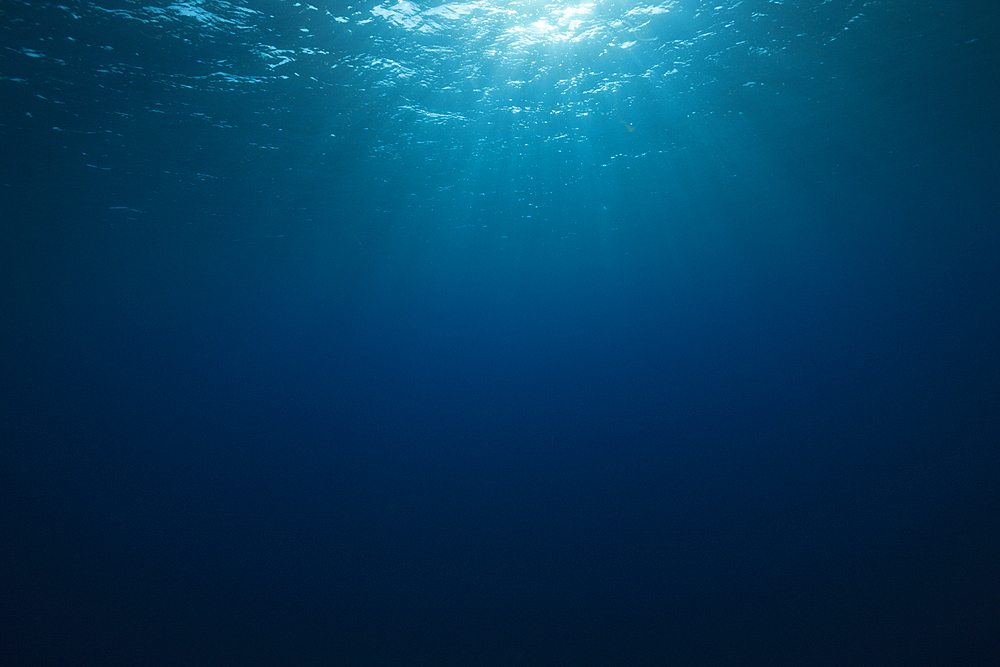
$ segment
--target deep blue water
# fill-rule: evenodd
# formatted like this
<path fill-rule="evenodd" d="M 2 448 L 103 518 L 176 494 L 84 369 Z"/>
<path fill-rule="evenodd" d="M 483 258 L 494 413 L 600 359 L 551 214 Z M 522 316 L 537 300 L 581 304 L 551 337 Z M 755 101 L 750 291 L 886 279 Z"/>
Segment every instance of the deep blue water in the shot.
<path fill-rule="evenodd" d="M 1000 649 L 1000 246 L 999 13 L 995 3 L 888 0 L 537 3 L 283 2 L 5 2 L 0 3 L 0 118 L 2 534 L 0 645 L 9 664 L 473 666 L 666 665 L 996 665 Z"/>

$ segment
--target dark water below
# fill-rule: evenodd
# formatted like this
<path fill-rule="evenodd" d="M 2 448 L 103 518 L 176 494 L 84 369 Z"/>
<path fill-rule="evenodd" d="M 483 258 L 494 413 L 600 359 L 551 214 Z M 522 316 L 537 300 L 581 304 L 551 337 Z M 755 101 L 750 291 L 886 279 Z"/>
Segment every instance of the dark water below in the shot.
<path fill-rule="evenodd" d="M 159 664 L 514 665 L 995 665 L 1000 651 L 1000 354 L 997 9 L 989 3 L 836 0 L 633 3 L 461 3 L 117 2 L 0 3 L 0 219 L 3 231 L 0 408 L 3 581 L 0 642 L 10 664 Z"/>

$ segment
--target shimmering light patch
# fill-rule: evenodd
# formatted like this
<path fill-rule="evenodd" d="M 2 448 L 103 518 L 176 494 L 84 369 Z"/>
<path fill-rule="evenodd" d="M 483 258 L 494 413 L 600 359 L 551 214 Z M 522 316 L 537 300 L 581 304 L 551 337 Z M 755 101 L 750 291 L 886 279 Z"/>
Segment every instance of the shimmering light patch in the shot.
<path fill-rule="evenodd" d="M 532 22 L 526 32 L 541 42 L 555 42 L 570 41 L 578 38 L 582 28 L 589 28 L 589 24 L 584 20 L 591 12 L 594 6 L 593 4 L 582 4 L 569 7 L 552 9 L 548 17 Z M 515 26 L 514 31 L 522 33 L 526 31 Z"/>

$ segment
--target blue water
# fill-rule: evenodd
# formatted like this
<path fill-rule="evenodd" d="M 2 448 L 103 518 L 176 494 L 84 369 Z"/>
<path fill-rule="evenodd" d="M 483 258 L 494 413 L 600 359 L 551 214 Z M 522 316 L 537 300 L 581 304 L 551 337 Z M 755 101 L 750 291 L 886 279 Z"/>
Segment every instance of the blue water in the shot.
<path fill-rule="evenodd" d="M 27 3 L 0 4 L 0 308 L 3 568 L 0 643 L 10 664 L 462 666 L 677 665 L 995 665 L 1000 651 L 1000 306 L 998 10 L 994 3 L 836 0 L 564 4 L 486 0 L 466 3 L 218 1 Z"/>

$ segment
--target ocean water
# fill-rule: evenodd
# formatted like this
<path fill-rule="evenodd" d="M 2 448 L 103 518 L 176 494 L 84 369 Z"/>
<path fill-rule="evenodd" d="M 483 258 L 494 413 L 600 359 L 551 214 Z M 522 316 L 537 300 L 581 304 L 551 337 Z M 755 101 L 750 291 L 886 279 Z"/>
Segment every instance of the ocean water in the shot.
<path fill-rule="evenodd" d="M 2 656 L 11 664 L 462 666 L 691 665 L 996 665 L 1000 649 L 1000 268 L 998 10 L 993 2 L 905 0 L 504 2 L 81 1 L 62 4 L 8 0 L 0 4 L 0 353 Z"/>

